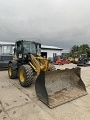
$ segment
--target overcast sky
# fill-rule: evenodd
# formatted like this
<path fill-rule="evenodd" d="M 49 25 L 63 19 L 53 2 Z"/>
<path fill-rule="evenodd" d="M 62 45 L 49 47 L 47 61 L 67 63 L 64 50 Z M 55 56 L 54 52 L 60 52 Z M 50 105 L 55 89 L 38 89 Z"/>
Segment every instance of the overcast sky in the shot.
<path fill-rule="evenodd" d="M 29 39 L 33 38 L 36 39 L 44 45 L 52 45 L 66 49 L 69 49 L 74 45 L 89 44 L 90 46 L 90 0 L 0 0 L 0 41 L 10 41 L 14 42 L 19 39 Z"/>

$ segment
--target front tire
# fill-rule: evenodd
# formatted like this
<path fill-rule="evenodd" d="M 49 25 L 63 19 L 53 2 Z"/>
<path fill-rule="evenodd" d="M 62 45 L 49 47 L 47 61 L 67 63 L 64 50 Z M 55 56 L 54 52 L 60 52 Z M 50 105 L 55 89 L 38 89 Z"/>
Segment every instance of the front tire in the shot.
<path fill-rule="evenodd" d="M 33 70 L 30 65 L 22 65 L 21 67 L 20 65 L 19 72 L 19 81 L 21 85 L 21 86 L 25 87 L 29 87 L 32 83 L 33 82 L 34 74 Z"/>

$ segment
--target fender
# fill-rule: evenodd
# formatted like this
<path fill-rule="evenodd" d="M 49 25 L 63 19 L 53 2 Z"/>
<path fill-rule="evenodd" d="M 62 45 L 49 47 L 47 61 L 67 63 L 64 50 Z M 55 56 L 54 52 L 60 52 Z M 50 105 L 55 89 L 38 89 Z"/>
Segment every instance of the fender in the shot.
<path fill-rule="evenodd" d="M 18 65 L 16 64 L 19 62 L 12 60 L 10 62 L 9 60 L 8 67 L 10 63 L 11 64 L 12 62 L 13 69 L 18 69 Z"/>

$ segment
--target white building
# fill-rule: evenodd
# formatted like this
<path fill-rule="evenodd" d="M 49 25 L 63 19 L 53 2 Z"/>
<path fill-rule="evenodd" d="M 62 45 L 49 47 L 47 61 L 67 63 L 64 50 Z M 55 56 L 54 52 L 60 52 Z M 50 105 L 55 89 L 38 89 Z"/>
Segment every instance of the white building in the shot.
<path fill-rule="evenodd" d="M 60 55 L 62 54 L 62 50 L 64 49 L 58 47 L 52 46 L 41 45 L 41 54 L 42 56 L 47 58 L 51 57 L 52 59 L 53 56 Z M 13 50 L 15 46 L 15 43 L 9 42 L 0 42 L 0 53 L 12 53 L 15 51 Z"/>
<path fill-rule="evenodd" d="M 52 57 L 57 55 L 61 55 L 62 53 L 63 48 L 55 47 L 56 46 L 51 46 L 41 45 L 41 54 L 42 56 L 46 56 L 46 58 L 47 58 L 51 57 L 52 59 Z"/>

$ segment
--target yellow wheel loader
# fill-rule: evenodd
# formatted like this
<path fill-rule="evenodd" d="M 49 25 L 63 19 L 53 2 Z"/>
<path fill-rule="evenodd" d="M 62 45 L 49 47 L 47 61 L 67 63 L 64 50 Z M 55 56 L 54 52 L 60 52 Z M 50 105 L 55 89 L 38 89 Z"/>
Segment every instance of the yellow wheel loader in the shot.
<path fill-rule="evenodd" d="M 71 63 L 77 64 L 79 60 L 78 57 L 70 57 L 69 59 Z"/>
<path fill-rule="evenodd" d="M 61 70 L 56 70 L 53 64 L 49 64 L 51 63 L 46 59 L 40 56 L 41 52 L 41 44 L 36 42 L 21 40 L 20 40 L 15 43 L 14 55 L 14 59 L 11 61 L 9 61 L 8 68 L 8 74 L 10 79 L 14 79 L 18 77 L 20 82 L 21 86 L 26 87 L 28 87 L 32 84 L 34 76 L 37 75 L 37 77 L 35 81 L 35 88 L 37 97 L 48 106 L 51 108 L 58 106 L 67 102 L 75 99 L 79 97 L 83 96 L 87 94 L 86 90 L 85 85 L 82 80 L 80 76 L 80 68 L 76 68 Z"/>

